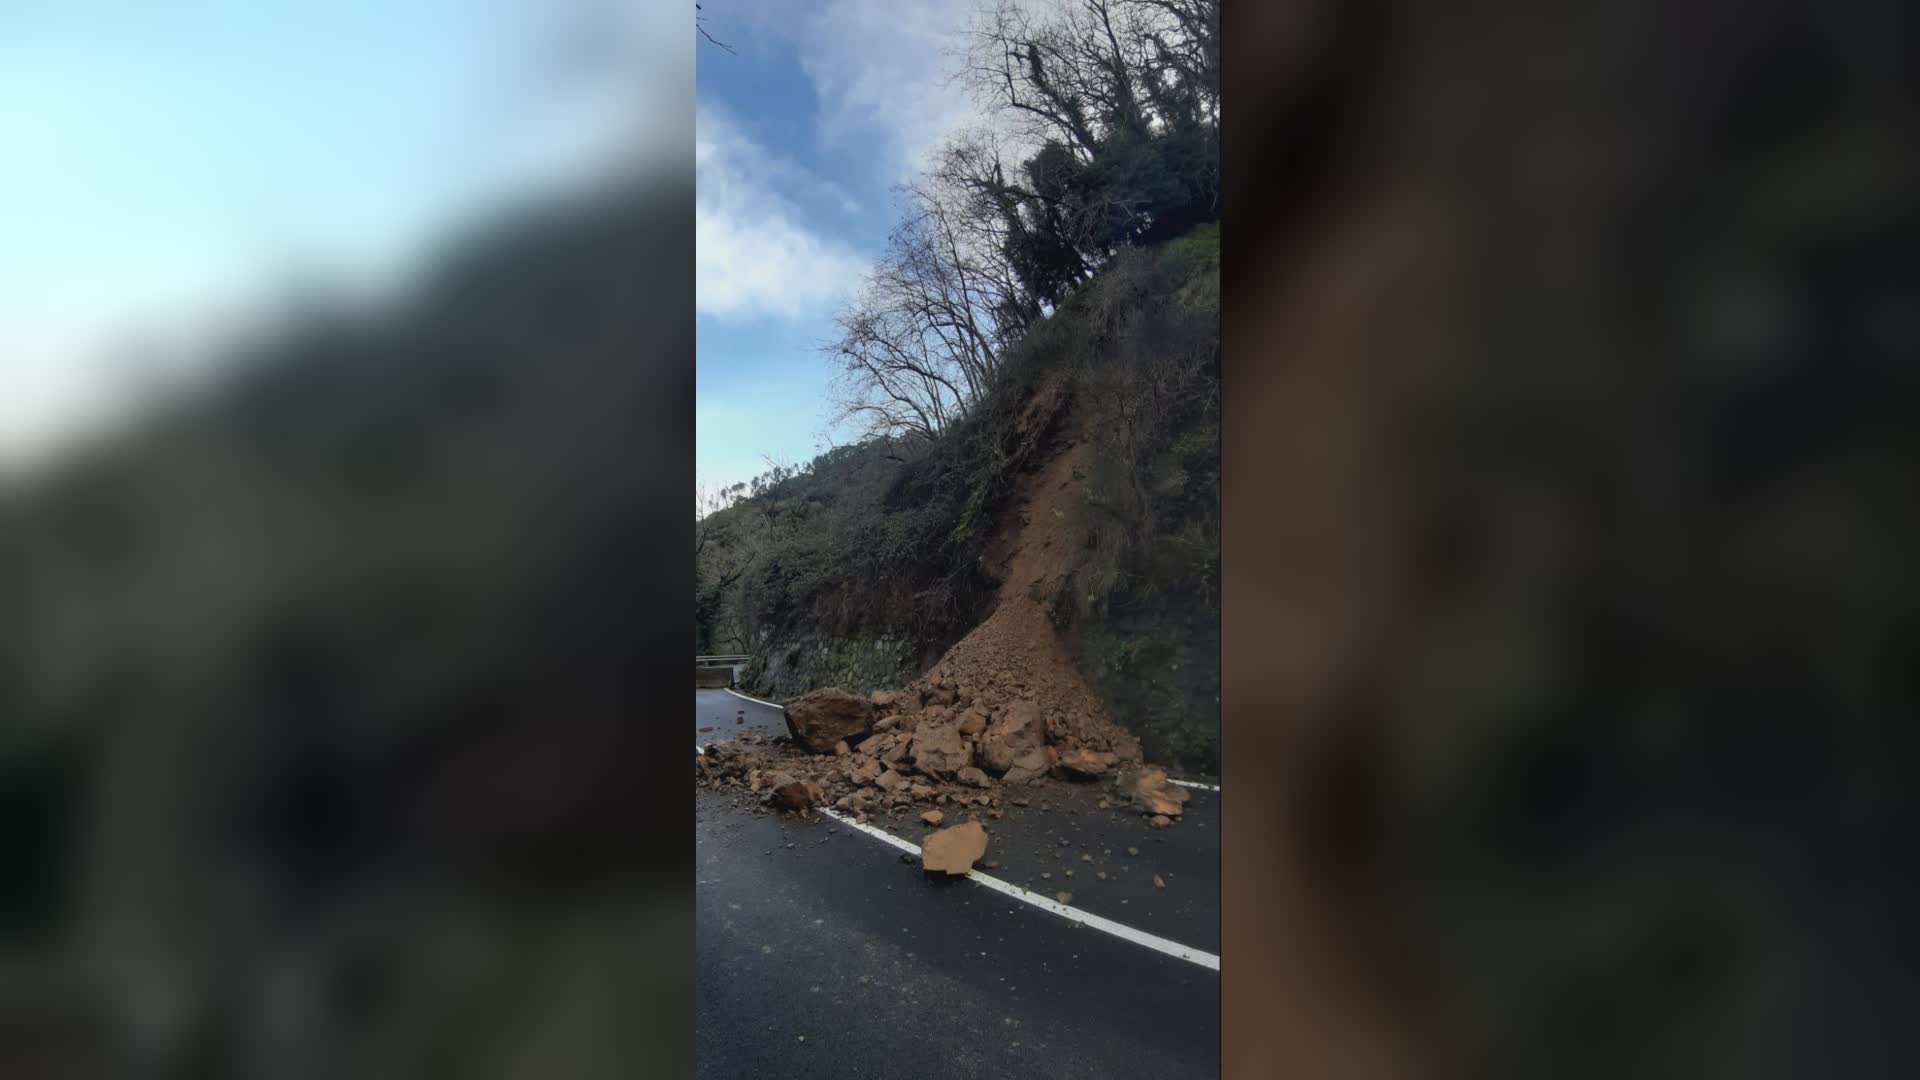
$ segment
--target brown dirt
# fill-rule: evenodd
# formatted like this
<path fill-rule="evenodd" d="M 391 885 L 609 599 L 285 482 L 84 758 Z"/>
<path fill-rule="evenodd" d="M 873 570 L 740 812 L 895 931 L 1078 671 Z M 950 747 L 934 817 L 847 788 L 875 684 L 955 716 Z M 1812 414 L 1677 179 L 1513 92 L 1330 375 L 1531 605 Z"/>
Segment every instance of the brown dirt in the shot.
<path fill-rule="evenodd" d="M 1125 763 L 1141 760 L 1139 741 L 1112 721 L 1065 651 L 1052 625 L 1049 609 L 1080 555 L 1074 514 L 1084 495 L 1084 447 L 1076 443 L 1060 453 L 1025 484 L 1022 502 L 1003 533 L 1011 548 L 1002 565 L 1002 582 L 994 611 L 909 688 L 925 695 L 940 690 L 961 688 L 993 709 L 1022 698 L 1035 702 L 1047 723 L 1049 743 L 1063 751 L 1082 749 L 1113 752 Z"/>

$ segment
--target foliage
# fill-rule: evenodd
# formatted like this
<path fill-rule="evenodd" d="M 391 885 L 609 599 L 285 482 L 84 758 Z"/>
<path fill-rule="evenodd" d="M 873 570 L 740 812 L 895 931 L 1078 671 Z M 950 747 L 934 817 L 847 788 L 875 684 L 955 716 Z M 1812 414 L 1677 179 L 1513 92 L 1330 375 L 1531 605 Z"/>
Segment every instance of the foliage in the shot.
<path fill-rule="evenodd" d="M 1007 0 L 986 11 L 976 26 L 963 74 L 994 118 L 983 130 L 965 132 L 946 143 L 928 174 L 900 190 L 903 218 L 858 296 L 839 316 L 837 335 L 824 349 L 836 369 L 840 420 L 860 420 L 868 434 L 935 438 L 974 407 L 999 379 L 1008 349 L 1130 247 L 1157 245 L 1219 216 L 1217 0 L 1087 0 L 1039 15 L 1033 5 Z"/>

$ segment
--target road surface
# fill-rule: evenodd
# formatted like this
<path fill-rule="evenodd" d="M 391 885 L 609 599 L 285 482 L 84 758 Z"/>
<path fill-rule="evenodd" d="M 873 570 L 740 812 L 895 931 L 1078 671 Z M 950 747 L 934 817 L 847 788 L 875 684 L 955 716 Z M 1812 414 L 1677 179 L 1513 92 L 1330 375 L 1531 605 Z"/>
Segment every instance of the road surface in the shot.
<path fill-rule="evenodd" d="M 852 1078 L 1218 1076 L 1219 978 L 1217 971 L 1068 920 L 967 880 L 930 879 L 886 843 L 830 818 L 805 820 L 758 811 L 724 794 L 700 789 L 696 795 L 697 1047 L 700 1075 Z M 1218 796 L 1196 791 L 1187 822 L 1168 830 L 1150 830 L 1131 815 L 1097 809 L 1098 788 L 1048 784 L 1025 795 L 1035 804 L 989 825 L 996 876 L 1039 892 L 1073 891 L 1076 907 L 1207 952 L 1218 951 Z M 695 741 L 705 743 L 746 728 L 769 734 L 785 731 L 777 711 L 719 690 L 697 690 Z M 923 830 L 880 817 L 874 823 L 915 842 Z"/>

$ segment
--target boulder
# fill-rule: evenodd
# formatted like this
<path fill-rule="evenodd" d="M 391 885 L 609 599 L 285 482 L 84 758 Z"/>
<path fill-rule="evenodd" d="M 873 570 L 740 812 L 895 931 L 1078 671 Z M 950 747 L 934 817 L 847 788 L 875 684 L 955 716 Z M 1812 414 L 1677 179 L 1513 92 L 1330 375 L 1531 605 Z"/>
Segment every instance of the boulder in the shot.
<path fill-rule="evenodd" d="M 875 690 L 870 697 L 871 704 L 877 709 L 884 709 L 894 707 L 898 700 L 898 694 L 892 691 L 884 690 Z"/>
<path fill-rule="evenodd" d="M 965 875 L 984 854 L 987 847 L 987 836 L 984 829 L 976 822 L 970 822 L 940 830 L 927 837 L 922 844 L 922 865 L 926 872 L 953 875 Z"/>
<path fill-rule="evenodd" d="M 1029 752 L 1042 750 L 1046 745 L 1046 734 L 1038 707 L 1030 701 L 1015 702 L 987 726 L 980 744 L 982 763 L 990 770 L 1003 773 L 1014 767 L 1016 760 Z"/>
<path fill-rule="evenodd" d="M 971 737 L 980 735 L 985 731 L 989 721 L 988 713 L 982 708 L 977 705 L 966 709 L 959 715 L 958 728 L 963 735 Z"/>
<path fill-rule="evenodd" d="M 1006 784 L 1021 784 L 1028 783 L 1045 775 L 1051 765 L 1046 750 L 1042 748 L 1028 751 L 1014 759 L 1002 778 Z"/>
<path fill-rule="evenodd" d="M 970 764 L 971 754 L 957 727 L 952 722 L 944 723 L 922 722 L 916 729 L 912 742 L 912 759 L 916 770 L 929 776 L 950 777 Z"/>
<path fill-rule="evenodd" d="M 909 759 L 912 740 L 906 737 L 897 737 L 880 755 L 881 760 L 888 765 L 897 768 L 904 768 Z"/>
<path fill-rule="evenodd" d="M 886 769 L 878 775 L 874 782 L 880 788 L 889 792 L 896 792 L 905 790 L 909 783 L 907 779 L 899 773 L 891 769 Z"/>
<path fill-rule="evenodd" d="M 968 766 L 957 771 L 956 777 L 959 781 L 975 787 L 984 788 L 992 786 L 993 780 L 983 771 L 976 767 Z"/>
<path fill-rule="evenodd" d="M 786 703 L 784 711 L 787 726 L 795 741 L 818 753 L 830 753 L 836 743 L 843 740 L 853 743 L 869 734 L 873 724 L 873 705 L 868 699 L 838 688 L 823 688 L 805 694 Z"/>
<path fill-rule="evenodd" d="M 1178 816 L 1183 813 L 1183 804 L 1191 797 L 1184 788 L 1171 784 L 1164 769 L 1153 766 L 1146 766 L 1120 776 L 1117 781 L 1119 790 L 1149 815 Z"/>
<path fill-rule="evenodd" d="M 786 773 L 775 772 L 766 774 L 762 778 L 769 802 L 790 811 L 799 812 L 810 808 L 814 803 L 813 792 L 807 783 Z"/>
<path fill-rule="evenodd" d="M 1080 748 L 1067 751 L 1059 756 L 1058 767 L 1070 776 L 1080 778 L 1094 778 L 1105 774 L 1118 764 L 1118 756 L 1110 752 Z"/>

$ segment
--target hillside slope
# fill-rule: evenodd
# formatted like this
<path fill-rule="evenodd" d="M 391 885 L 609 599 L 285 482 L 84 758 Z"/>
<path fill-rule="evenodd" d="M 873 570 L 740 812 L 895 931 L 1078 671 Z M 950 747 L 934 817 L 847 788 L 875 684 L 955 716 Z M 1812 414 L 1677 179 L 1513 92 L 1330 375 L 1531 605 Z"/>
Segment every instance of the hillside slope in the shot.
<path fill-rule="evenodd" d="M 1218 227 L 1208 225 L 1162 247 L 1126 253 L 1020 342 L 1000 384 L 959 424 L 929 444 L 877 439 L 837 449 L 798 469 L 772 471 L 701 522 L 699 650 L 747 652 L 756 658 L 744 676 L 750 693 L 785 698 L 829 684 L 863 692 L 959 676 L 1028 696 L 1087 745 L 1143 748 L 1150 759 L 1208 773 L 1218 764 Z"/>

